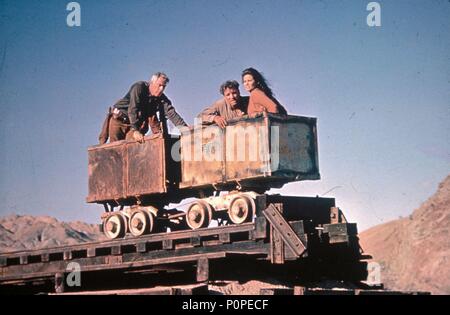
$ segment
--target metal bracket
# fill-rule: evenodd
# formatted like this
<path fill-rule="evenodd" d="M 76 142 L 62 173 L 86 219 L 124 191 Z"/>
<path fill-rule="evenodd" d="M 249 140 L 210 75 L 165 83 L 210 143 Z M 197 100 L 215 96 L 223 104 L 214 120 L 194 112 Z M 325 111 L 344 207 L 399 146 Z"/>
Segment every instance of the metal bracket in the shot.
<path fill-rule="evenodd" d="M 279 233 L 283 240 L 298 257 L 302 255 L 306 249 L 306 247 L 287 221 L 283 217 L 274 204 L 270 204 L 263 212 L 264 215 L 274 229 Z"/>

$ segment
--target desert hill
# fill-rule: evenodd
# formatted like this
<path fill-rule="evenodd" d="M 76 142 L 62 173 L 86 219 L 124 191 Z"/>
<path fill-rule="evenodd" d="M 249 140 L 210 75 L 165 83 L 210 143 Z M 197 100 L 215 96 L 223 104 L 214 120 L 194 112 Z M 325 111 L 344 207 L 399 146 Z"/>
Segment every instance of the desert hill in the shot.
<path fill-rule="evenodd" d="M 381 280 L 388 289 L 429 291 L 435 294 L 450 294 L 450 235 L 449 231 L 450 221 L 450 174 L 439 186 L 437 192 L 412 213 L 408 218 L 404 218 L 376 226 L 360 234 L 361 245 L 365 252 L 373 256 L 373 260 L 381 264 Z"/>
<path fill-rule="evenodd" d="M 11 215 L 0 218 L 0 253 L 19 250 L 34 249 L 76 244 L 84 242 L 89 242 L 103 239 L 103 235 L 100 231 L 97 225 L 89 224 L 81 222 L 61 222 L 54 218 L 46 216 L 37 217 L 28 215 Z"/>

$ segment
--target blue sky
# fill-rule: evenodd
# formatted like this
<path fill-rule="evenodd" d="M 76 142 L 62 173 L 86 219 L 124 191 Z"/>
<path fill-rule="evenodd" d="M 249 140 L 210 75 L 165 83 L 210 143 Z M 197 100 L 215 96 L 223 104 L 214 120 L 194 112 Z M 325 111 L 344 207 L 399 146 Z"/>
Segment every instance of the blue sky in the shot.
<path fill-rule="evenodd" d="M 349 220 L 358 222 L 361 229 L 406 215 L 433 194 L 450 169 L 450 2 L 445 0 L 381 0 L 381 27 L 370 28 L 366 22 L 368 0 L 225 1 L 203 0 L 127 1 L 109 0 L 81 1 L 81 27 L 67 27 L 67 1 L 4 1 L 0 3 L 0 94 L 2 113 L 0 117 L 0 185 L 1 215 L 12 213 L 55 216 L 59 219 L 98 222 L 103 207 L 84 203 L 87 192 L 87 147 L 96 143 L 106 108 L 123 96 L 134 81 L 147 79 L 154 71 L 165 71 L 172 79 L 166 91 L 181 115 L 190 123 L 201 110 L 219 97 L 218 86 L 227 79 L 239 79 L 242 69 L 252 66 L 262 71 L 270 82 L 277 97 L 290 113 L 318 117 L 319 155 L 322 180 L 288 184 L 280 191 L 285 194 L 316 195 L 334 196 Z"/>

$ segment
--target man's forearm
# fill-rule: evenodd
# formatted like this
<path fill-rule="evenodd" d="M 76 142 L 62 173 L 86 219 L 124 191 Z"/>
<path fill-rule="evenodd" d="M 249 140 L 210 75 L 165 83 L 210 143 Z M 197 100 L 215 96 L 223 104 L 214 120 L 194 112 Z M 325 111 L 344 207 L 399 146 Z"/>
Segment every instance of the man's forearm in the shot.
<path fill-rule="evenodd" d="M 174 107 L 170 104 L 167 104 L 165 105 L 166 109 L 166 114 L 168 119 L 176 126 L 187 126 L 187 124 L 184 120 L 176 111 Z"/>

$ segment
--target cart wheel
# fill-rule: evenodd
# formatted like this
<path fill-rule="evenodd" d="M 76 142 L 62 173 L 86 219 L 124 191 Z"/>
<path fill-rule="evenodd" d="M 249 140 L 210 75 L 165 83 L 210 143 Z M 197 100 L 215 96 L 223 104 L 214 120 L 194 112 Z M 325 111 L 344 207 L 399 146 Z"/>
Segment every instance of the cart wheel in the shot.
<path fill-rule="evenodd" d="M 119 213 L 116 213 L 106 218 L 103 223 L 103 231 L 107 238 L 112 239 L 121 238 L 125 236 L 127 228 L 127 221 L 123 214 Z"/>
<path fill-rule="evenodd" d="M 244 195 L 240 195 L 242 196 L 237 197 L 232 201 L 228 210 L 228 215 L 231 221 L 236 224 L 241 224 L 247 221 L 251 220 L 254 210 L 254 202 L 248 197 Z"/>
<path fill-rule="evenodd" d="M 140 209 L 132 213 L 130 217 L 129 224 L 130 233 L 134 236 L 142 236 L 142 235 L 151 233 L 153 231 L 154 223 L 154 216 L 151 212 Z"/>
<path fill-rule="evenodd" d="M 196 229 L 208 226 L 212 218 L 212 211 L 211 206 L 205 202 L 201 201 L 197 201 L 190 206 L 186 214 L 186 221 L 188 225 L 191 229 Z"/>

